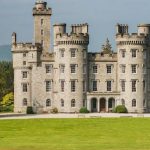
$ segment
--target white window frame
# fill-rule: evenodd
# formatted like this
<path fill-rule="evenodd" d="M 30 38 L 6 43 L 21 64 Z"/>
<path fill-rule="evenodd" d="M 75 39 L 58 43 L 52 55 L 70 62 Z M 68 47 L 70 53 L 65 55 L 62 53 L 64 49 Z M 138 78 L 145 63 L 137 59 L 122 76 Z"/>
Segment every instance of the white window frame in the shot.
<path fill-rule="evenodd" d="M 97 83 L 97 80 L 93 80 L 92 83 L 92 91 L 95 92 L 98 90 L 97 85 L 98 81 Z"/>
<path fill-rule="evenodd" d="M 76 80 L 71 80 L 71 92 L 76 92 Z"/>
<path fill-rule="evenodd" d="M 112 91 L 112 82 L 113 81 L 110 80 L 106 81 L 107 85 L 107 91 L 110 92 Z"/>
<path fill-rule="evenodd" d="M 52 90 L 52 81 L 51 80 L 47 80 L 46 83 L 46 92 L 51 92 Z"/>
<path fill-rule="evenodd" d="M 92 68 L 93 75 L 94 74 L 98 73 L 98 65 L 93 65 Z"/>
<path fill-rule="evenodd" d="M 137 72 L 137 65 L 136 64 L 132 64 L 131 66 L 131 70 L 132 74 L 136 74 Z"/>
<path fill-rule="evenodd" d="M 131 83 L 132 87 L 130 88 L 132 88 L 132 92 L 136 92 L 137 90 L 137 86 L 136 88 L 137 84 L 137 81 L 136 80 L 132 80 Z"/>

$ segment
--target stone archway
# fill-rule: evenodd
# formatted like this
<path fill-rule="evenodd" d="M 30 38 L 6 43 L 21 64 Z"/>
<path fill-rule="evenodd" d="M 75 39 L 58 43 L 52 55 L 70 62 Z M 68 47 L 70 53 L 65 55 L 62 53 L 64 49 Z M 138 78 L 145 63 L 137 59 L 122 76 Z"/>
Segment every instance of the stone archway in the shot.
<path fill-rule="evenodd" d="M 108 111 L 111 112 L 112 112 L 112 111 L 115 107 L 115 99 L 113 98 L 109 98 L 108 101 Z"/>
<path fill-rule="evenodd" d="M 106 99 L 105 98 L 101 98 L 100 101 L 100 112 L 106 112 Z"/>
<path fill-rule="evenodd" d="M 97 112 L 97 99 L 96 98 L 92 98 L 91 101 L 91 112 Z"/>

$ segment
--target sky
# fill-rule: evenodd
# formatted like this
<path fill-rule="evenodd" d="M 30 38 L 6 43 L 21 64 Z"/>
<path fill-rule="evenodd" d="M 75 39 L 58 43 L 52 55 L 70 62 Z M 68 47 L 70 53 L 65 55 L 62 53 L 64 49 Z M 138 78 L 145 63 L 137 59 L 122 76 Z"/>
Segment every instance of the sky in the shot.
<path fill-rule="evenodd" d="M 45 0 L 48 2 L 48 6 L 52 8 L 53 14 L 51 17 L 51 25 L 58 23 L 68 23 L 68 31 L 69 33 L 69 28 L 71 24 L 89 23 L 89 32 L 90 38 L 89 51 L 96 52 L 100 51 L 101 45 L 105 43 L 107 37 L 112 45 L 112 46 L 115 51 L 115 32 L 116 34 L 115 25 L 118 23 L 125 24 L 129 24 L 129 32 L 137 32 L 137 25 L 141 23 L 150 23 L 150 17 L 149 13 L 150 9 L 150 0 Z M 33 24 L 32 9 L 34 5 L 36 0 L 0 0 L 0 45 L 11 44 L 11 36 L 13 32 L 17 32 L 17 40 L 20 42 L 31 42 L 33 39 Z M 53 33 L 51 30 L 51 34 Z M 52 31 L 52 26 L 51 29 Z"/>

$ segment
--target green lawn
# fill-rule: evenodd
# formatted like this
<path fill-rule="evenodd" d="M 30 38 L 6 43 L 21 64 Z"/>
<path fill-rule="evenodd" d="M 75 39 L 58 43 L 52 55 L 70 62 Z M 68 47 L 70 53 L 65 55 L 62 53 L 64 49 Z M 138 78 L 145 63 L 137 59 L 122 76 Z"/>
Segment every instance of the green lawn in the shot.
<path fill-rule="evenodd" d="M 135 119 L 131 118 L 111 118 L 111 119 L 100 118 L 98 119 L 43 119 L 21 120 L 0 120 L 0 150 L 150 150 L 150 119 L 138 118 Z"/>

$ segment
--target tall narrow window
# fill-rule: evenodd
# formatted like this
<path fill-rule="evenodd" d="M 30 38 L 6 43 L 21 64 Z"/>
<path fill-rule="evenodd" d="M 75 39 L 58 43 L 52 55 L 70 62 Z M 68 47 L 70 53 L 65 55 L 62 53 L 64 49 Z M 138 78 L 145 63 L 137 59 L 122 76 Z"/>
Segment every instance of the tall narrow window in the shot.
<path fill-rule="evenodd" d="M 48 99 L 46 101 L 46 107 L 50 107 L 51 105 L 51 101 L 52 100 Z"/>
<path fill-rule="evenodd" d="M 50 92 L 52 89 L 52 81 L 46 81 L 46 92 Z"/>
<path fill-rule="evenodd" d="M 65 82 L 64 80 L 59 81 L 61 82 L 61 92 L 64 92 Z"/>
<path fill-rule="evenodd" d="M 132 92 L 136 92 L 136 80 L 132 80 Z"/>
<path fill-rule="evenodd" d="M 122 58 L 125 58 L 126 51 L 123 49 L 122 51 L 121 49 L 121 54 Z"/>
<path fill-rule="evenodd" d="M 72 99 L 71 102 L 71 107 L 75 107 L 76 106 L 76 102 L 75 99 Z"/>
<path fill-rule="evenodd" d="M 83 81 L 83 92 L 87 91 L 86 90 L 86 81 Z"/>
<path fill-rule="evenodd" d="M 83 64 L 83 74 L 85 74 L 87 70 L 86 69 L 86 64 Z"/>
<path fill-rule="evenodd" d="M 137 50 L 136 49 L 132 49 L 131 51 L 132 55 L 132 58 L 136 57 Z"/>
<path fill-rule="evenodd" d="M 61 107 L 64 107 L 64 101 L 65 100 L 61 99 Z"/>
<path fill-rule="evenodd" d="M 23 79 L 27 78 L 27 71 L 23 71 L 22 73 L 22 77 Z"/>
<path fill-rule="evenodd" d="M 65 50 L 66 49 L 62 48 L 60 50 L 60 57 L 64 57 Z"/>
<path fill-rule="evenodd" d="M 25 66 L 26 65 L 26 61 L 23 61 L 23 65 Z"/>
<path fill-rule="evenodd" d="M 76 73 L 76 64 L 72 64 L 70 65 L 71 69 L 71 73 Z"/>
<path fill-rule="evenodd" d="M 132 107 L 136 107 L 136 99 L 133 99 L 132 102 Z"/>
<path fill-rule="evenodd" d="M 138 65 L 135 64 L 131 65 L 132 74 L 133 73 L 137 73 L 137 66 Z"/>
<path fill-rule="evenodd" d="M 76 57 L 76 49 L 71 49 L 71 57 Z"/>
<path fill-rule="evenodd" d="M 41 19 L 41 25 L 43 25 L 44 21 L 45 20 Z"/>
<path fill-rule="evenodd" d="M 23 83 L 22 86 L 22 90 L 23 92 L 27 92 L 28 90 L 27 83 Z"/>
<path fill-rule="evenodd" d="M 112 73 L 112 65 L 108 65 L 106 66 L 107 68 L 107 73 Z"/>
<path fill-rule="evenodd" d="M 112 89 L 112 81 L 107 81 L 107 91 L 111 91 Z"/>
<path fill-rule="evenodd" d="M 49 64 L 50 65 L 45 65 L 46 71 L 46 73 L 52 73 L 52 71 L 53 65 Z"/>
<path fill-rule="evenodd" d="M 126 66 L 125 65 L 121 65 L 121 73 L 125 73 L 126 69 Z"/>
<path fill-rule="evenodd" d="M 146 87 L 145 81 L 144 79 L 143 84 L 143 91 L 145 91 L 145 85 Z"/>
<path fill-rule="evenodd" d="M 97 81 L 92 81 L 92 83 L 93 91 L 97 91 Z"/>
<path fill-rule="evenodd" d="M 76 82 L 77 81 L 73 80 L 71 82 L 71 92 L 75 92 L 76 90 Z"/>
<path fill-rule="evenodd" d="M 97 73 L 97 65 L 93 65 L 93 73 Z"/>
<path fill-rule="evenodd" d="M 125 92 L 125 80 L 121 80 L 121 88 L 122 92 Z"/>
<path fill-rule="evenodd" d="M 23 53 L 23 57 L 26 57 L 26 53 Z"/>
<path fill-rule="evenodd" d="M 41 31 L 41 35 L 44 35 L 44 31 L 42 29 Z"/>
<path fill-rule="evenodd" d="M 27 106 L 27 98 L 24 98 L 23 101 L 23 106 Z"/>
<path fill-rule="evenodd" d="M 64 73 L 65 71 L 65 66 L 66 65 L 62 64 L 60 66 L 60 73 Z"/>

